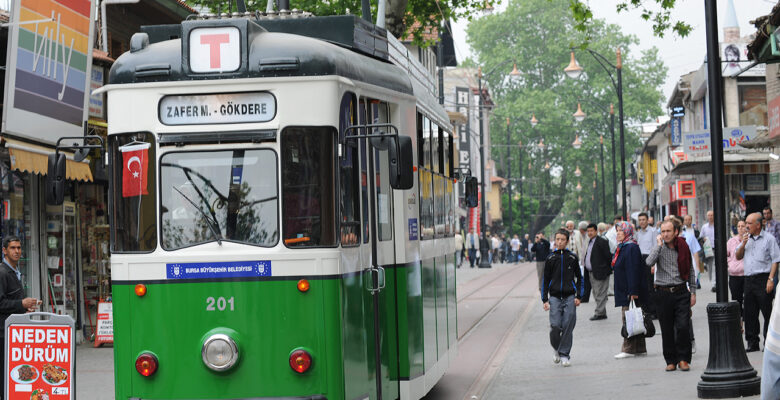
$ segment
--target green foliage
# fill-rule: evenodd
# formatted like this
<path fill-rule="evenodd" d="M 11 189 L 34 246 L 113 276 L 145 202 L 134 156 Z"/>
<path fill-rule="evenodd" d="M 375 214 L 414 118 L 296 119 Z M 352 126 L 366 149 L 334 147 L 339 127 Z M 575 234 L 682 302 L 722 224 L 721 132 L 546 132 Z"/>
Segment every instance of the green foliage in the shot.
<path fill-rule="evenodd" d="M 607 197 L 607 220 L 614 214 L 612 184 L 612 149 L 609 131 L 609 104 L 615 104 L 615 130 L 617 149 L 617 174 L 620 174 L 618 101 L 612 78 L 617 82 L 617 71 L 609 64 L 616 65 L 616 50 L 622 49 L 622 70 L 627 164 L 631 162 L 633 150 L 640 145 L 638 123 L 650 121 L 663 114 L 661 88 L 667 71 L 655 48 L 638 53 L 632 50 L 637 42 L 637 37 L 623 34 L 618 26 L 594 18 L 590 23 L 591 40 L 586 49 L 575 49 L 576 57 L 584 72 L 578 80 L 567 78 L 563 71 L 570 59 L 570 45 L 583 42 L 587 36 L 576 29 L 576 21 L 570 16 L 568 0 L 511 0 L 506 12 L 483 17 L 471 23 L 468 29 L 468 40 L 482 69 L 496 107 L 491 118 L 491 143 L 503 147 L 492 147 L 492 157 L 502 169 L 498 173 L 505 177 L 506 144 L 511 145 L 512 193 L 519 193 L 522 157 L 523 197 L 531 200 L 524 212 L 526 221 L 518 222 L 519 212 L 513 212 L 514 226 L 532 232 L 540 231 L 563 212 L 566 219 L 604 220 L 601 198 Z M 602 194 L 599 135 L 604 135 L 604 157 L 606 193 Z M 587 116 L 584 122 L 576 123 L 572 116 L 579 102 Z M 516 61 L 521 77 L 515 82 L 506 77 Z M 577 133 L 583 146 L 578 150 L 571 148 Z M 540 123 L 534 129 L 529 122 L 533 113 Z M 604 69 L 591 51 L 603 55 Z M 578 165 L 582 173 L 579 178 L 573 174 Z M 542 149 L 538 146 L 541 139 L 546 146 Z M 508 129 L 506 123 L 507 116 L 511 120 Z M 598 160 L 598 176 L 594 164 Z M 576 188 L 578 182 L 582 189 L 578 192 Z M 507 142 L 507 128 L 511 136 Z"/>
<path fill-rule="evenodd" d="M 416 44 L 424 47 L 433 45 L 436 41 L 436 36 L 430 34 L 436 28 L 440 26 L 443 20 L 455 20 L 463 18 L 470 20 L 475 15 L 492 6 L 496 0 L 441 0 L 437 1 L 423 0 L 401 0 L 393 2 L 388 2 L 387 14 L 396 13 L 403 16 L 397 25 L 389 19 L 387 28 L 395 36 L 402 39 L 411 36 Z M 332 1 L 310 0 L 290 0 L 290 7 L 310 12 L 317 16 L 340 15 L 352 14 L 361 15 L 361 0 L 342 0 Z M 223 12 L 236 11 L 235 0 L 184 0 L 189 5 L 206 9 L 212 12 Z M 248 11 L 266 10 L 267 0 L 245 0 Z M 375 21 L 377 13 L 377 0 L 371 0 L 371 11 Z M 392 10 L 395 5 L 406 8 L 403 10 Z"/>
<path fill-rule="evenodd" d="M 664 37 L 667 31 L 671 31 L 681 37 L 686 37 L 692 31 L 692 26 L 682 21 L 672 21 L 671 14 L 677 0 L 655 0 L 653 6 L 647 6 L 648 1 L 638 0 L 628 0 L 617 3 L 616 8 L 618 12 L 624 12 L 634 9 L 640 9 L 641 17 L 645 20 L 652 23 L 654 34 L 659 37 Z M 569 7 L 574 18 L 575 22 L 574 28 L 583 33 L 587 33 L 593 20 L 593 15 L 589 6 L 581 0 L 569 0 Z"/>

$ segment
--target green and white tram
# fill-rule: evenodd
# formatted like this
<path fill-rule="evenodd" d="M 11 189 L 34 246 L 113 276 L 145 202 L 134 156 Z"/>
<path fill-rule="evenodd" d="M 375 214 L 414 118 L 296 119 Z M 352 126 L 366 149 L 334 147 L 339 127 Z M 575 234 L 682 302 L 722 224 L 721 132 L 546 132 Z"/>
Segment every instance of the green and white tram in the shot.
<path fill-rule="evenodd" d="M 152 26 L 133 36 L 130 50 L 115 62 L 106 88 L 108 112 L 114 329 L 116 399 L 416 399 L 425 395 L 444 373 L 457 351 L 455 274 L 453 146 L 447 115 L 428 91 L 410 72 L 412 66 L 389 61 L 400 50 L 387 42 L 384 30 L 351 16 L 266 21 L 248 18 L 191 20 L 175 26 Z"/>

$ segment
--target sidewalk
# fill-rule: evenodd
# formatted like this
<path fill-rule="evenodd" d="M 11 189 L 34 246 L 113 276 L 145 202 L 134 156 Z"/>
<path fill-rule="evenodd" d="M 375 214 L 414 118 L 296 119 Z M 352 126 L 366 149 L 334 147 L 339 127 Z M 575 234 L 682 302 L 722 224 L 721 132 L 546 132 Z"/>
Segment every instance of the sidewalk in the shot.
<path fill-rule="evenodd" d="M 536 399 L 551 398 L 602 399 L 697 399 L 697 385 L 706 366 L 709 352 L 709 337 L 706 305 L 715 301 L 715 293 L 710 292 L 711 284 L 703 276 L 702 289 L 697 292 L 697 303 L 693 310 L 693 321 L 697 352 L 693 354 L 690 372 L 664 372 L 665 362 L 662 355 L 659 321 L 654 321 L 658 333 L 652 338 L 647 339 L 648 356 L 617 360 L 612 357 L 620 351 L 622 340 L 620 330 L 622 325 L 619 309 L 614 307 L 614 297 L 608 297 L 607 320 L 589 321 L 594 312 L 595 305 L 592 295 L 590 302 L 582 304 L 577 310 L 577 320 L 571 357 L 572 367 L 566 368 L 552 363 L 552 350 L 549 344 L 549 325 L 548 314 L 544 311 L 540 300 L 519 335 L 515 337 L 505 362 L 485 393 L 484 399 Z M 748 353 L 749 360 L 760 376 L 763 352 Z M 758 399 L 759 395 L 748 398 Z"/>

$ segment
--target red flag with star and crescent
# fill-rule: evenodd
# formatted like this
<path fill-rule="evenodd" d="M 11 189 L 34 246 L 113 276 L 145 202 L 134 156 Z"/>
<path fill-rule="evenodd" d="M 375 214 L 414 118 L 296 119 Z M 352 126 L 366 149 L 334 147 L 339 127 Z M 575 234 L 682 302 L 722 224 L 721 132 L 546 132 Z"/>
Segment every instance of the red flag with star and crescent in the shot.
<path fill-rule="evenodd" d="M 148 170 L 148 151 L 150 147 L 150 143 L 142 143 L 124 146 L 119 149 L 123 155 L 122 197 L 133 197 L 148 194 L 147 184 Z"/>

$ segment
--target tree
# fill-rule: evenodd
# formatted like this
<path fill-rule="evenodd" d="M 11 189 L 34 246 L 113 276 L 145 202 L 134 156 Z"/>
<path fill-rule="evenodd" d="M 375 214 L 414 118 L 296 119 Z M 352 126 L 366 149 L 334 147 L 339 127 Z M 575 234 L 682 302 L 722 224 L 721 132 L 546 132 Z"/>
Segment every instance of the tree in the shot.
<path fill-rule="evenodd" d="M 682 37 L 687 36 L 693 28 L 691 25 L 679 20 L 672 20 L 671 13 L 675 6 L 676 0 L 654 0 L 655 6 L 648 6 L 646 1 L 638 0 L 620 1 L 616 6 L 617 12 L 623 12 L 632 9 L 641 9 L 643 19 L 652 23 L 654 32 L 657 36 L 662 37 L 670 30 Z M 593 19 L 593 15 L 589 5 L 580 0 L 570 0 L 570 9 L 575 20 L 575 29 L 583 33 L 588 32 L 591 23 Z"/>
<path fill-rule="evenodd" d="M 425 35 L 441 25 L 442 21 L 455 20 L 462 18 L 470 19 L 476 14 L 492 7 L 495 0 L 440 0 L 436 1 L 424 0 L 388 0 L 386 10 L 386 26 L 389 32 L 398 38 L 404 38 L 411 35 L 416 44 L 424 46 L 434 45 L 435 41 Z M 332 1 L 310 0 L 290 0 L 290 7 L 312 12 L 316 16 L 355 14 L 361 14 L 361 0 L 342 0 Z M 233 2 L 232 0 L 184 0 L 190 5 L 206 8 L 212 12 L 228 12 Z M 268 0 L 245 0 L 248 11 L 265 10 Z M 377 17 L 377 0 L 371 0 L 372 16 Z"/>
<path fill-rule="evenodd" d="M 570 43 L 583 43 L 586 34 L 577 31 L 566 1 L 532 0 L 511 0 L 505 12 L 485 16 L 472 22 L 468 29 L 468 40 L 483 71 L 485 80 L 497 105 L 491 120 L 491 144 L 515 146 L 521 141 L 523 154 L 524 197 L 523 204 L 526 221 L 519 221 L 517 209 L 513 210 L 515 232 L 537 232 L 564 214 L 568 218 L 574 219 L 577 210 L 582 209 L 581 219 L 597 220 L 591 202 L 592 195 L 600 202 L 592 187 L 593 181 L 601 182 L 594 169 L 594 161 L 599 160 L 599 134 L 605 134 L 605 166 L 611 166 L 612 153 L 607 114 L 610 102 L 617 106 L 617 97 L 608 73 L 584 50 L 577 50 L 577 59 L 585 71 L 578 81 L 566 78 L 563 71 L 569 61 Z M 616 49 L 623 49 L 623 82 L 627 164 L 639 143 L 637 123 L 654 119 L 662 113 L 661 104 L 663 96 L 660 90 L 667 72 L 655 48 L 635 55 L 630 47 L 638 42 L 636 37 L 622 34 L 619 27 L 594 18 L 590 27 L 593 38 L 588 48 L 602 54 L 614 63 Z M 576 124 L 572 116 L 579 102 L 588 116 L 584 122 Z M 512 155 L 512 177 L 520 177 L 519 155 Z M 515 61 L 521 78 L 513 81 L 507 77 Z M 493 159 L 502 159 L 506 151 L 500 147 L 495 147 Z M 583 146 L 578 151 L 571 148 L 577 133 Z M 510 118 L 510 141 L 506 143 L 506 117 Z M 529 123 L 532 113 L 540 121 L 534 129 Z M 512 183 L 512 193 L 518 193 L 519 181 Z M 606 188 L 608 198 L 614 198 L 611 185 Z M 573 174 L 577 166 L 583 172 L 579 178 Z M 611 182 L 611 168 L 607 167 L 607 182 Z M 620 131 L 616 117 L 616 134 Z M 576 192 L 577 183 L 583 188 Z M 537 146 L 542 140 L 545 148 Z"/>

